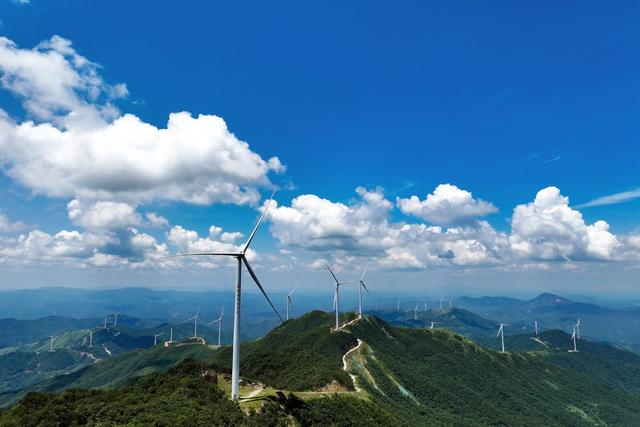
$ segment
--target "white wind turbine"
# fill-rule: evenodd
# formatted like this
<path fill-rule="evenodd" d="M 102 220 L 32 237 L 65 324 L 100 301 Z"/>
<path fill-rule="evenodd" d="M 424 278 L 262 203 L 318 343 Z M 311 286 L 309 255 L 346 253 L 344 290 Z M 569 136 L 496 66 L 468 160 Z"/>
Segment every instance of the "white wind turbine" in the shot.
<path fill-rule="evenodd" d="M 428 309 L 428 303 L 426 300 L 422 303 L 424 303 L 424 311 L 426 312 Z"/>
<path fill-rule="evenodd" d="M 286 297 L 286 320 L 289 320 L 290 312 L 290 308 L 292 311 L 293 307 L 291 297 L 299 285 L 296 285 L 290 292 Z"/>
<path fill-rule="evenodd" d="M 116 312 L 114 315 L 114 326 L 117 326 L 118 314 L 120 313 Z"/>
<path fill-rule="evenodd" d="M 335 287 L 333 305 L 334 310 L 335 308 L 336 321 L 336 325 L 335 330 L 340 330 L 339 321 L 339 287 L 350 282 L 340 282 L 334 273 L 326 262 L 324 264 L 329 271 L 335 282 Z"/>
<path fill-rule="evenodd" d="M 107 316 L 105 316 L 104 321 L 104 329 L 107 329 Z"/>
<path fill-rule="evenodd" d="M 439 323 L 441 322 L 439 322 L 432 321 L 431 320 L 429 329 L 434 329 L 434 326 Z"/>
<path fill-rule="evenodd" d="M 500 327 L 496 337 L 500 336 L 501 338 L 501 352 L 504 353 L 505 353 L 504 339 L 504 328 L 505 324 L 501 323 L 500 322 Z"/>
<path fill-rule="evenodd" d="M 443 304 L 444 297 L 441 297 L 439 304 L 439 308 L 442 309 L 443 307 L 442 303 Z"/>
<path fill-rule="evenodd" d="M 57 334 L 57 332 L 55 333 L 54 334 L 49 336 L 50 340 L 50 352 L 53 352 L 53 346 L 54 338 Z"/>
<path fill-rule="evenodd" d="M 154 346 L 158 345 L 157 344 L 157 338 L 165 334 L 164 332 L 162 333 L 154 334 Z"/>
<path fill-rule="evenodd" d="M 370 294 L 364 282 L 364 277 L 367 270 L 368 264 L 366 264 L 358 284 L 359 284 L 359 316 L 362 317 L 362 289 L 364 288 L 366 292 L 370 295 Z"/>
<path fill-rule="evenodd" d="M 90 329 L 89 345 L 87 346 L 90 348 L 92 347 L 93 331 L 93 329 Z"/>
<path fill-rule="evenodd" d="M 535 332 L 536 338 L 538 335 L 538 321 L 536 320 L 534 322 Z"/>
<path fill-rule="evenodd" d="M 573 330 L 573 332 L 571 336 L 571 340 L 573 341 L 573 350 L 569 350 L 569 352 L 577 352 L 576 334 L 576 328 L 574 325 Z"/>
<path fill-rule="evenodd" d="M 418 313 L 419 303 L 417 303 L 414 310 L 414 320 L 418 320 Z"/>
<path fill-rule="evenodd" d="M 232 362 L 231 399 L 238 400 L 239 396 L 240 351 L 240 320 L 241 298 L 241 276 L 243 263 L 253 280 L 269 303 L 279 319 L 282 321 L 282 318 L 264 290 L 255 273 L 249 264 L 246 257 L 246 253 L 260 225 L 264 218 L 275 193 L 274 190 L 261 215 L 243 247 L 237 252 L 218 252 L 196 253 L 183 254 L 179 256 L 223 256 L 235 258 L 237 263 L 236 270 L 236 280 L 235 293 L 234 312 Z"/>
<path fill-rule="evenodd" d="M 173 341 L 173 328 L 170 328 L 170 338 L 169 342 L 172 343 Z"/>
<path fill-rule="evenodd" d="M 578 317 L 577 322 L 575 326 L 575 330 L 577 335 L 577 339 L 580 339 L 580 325 L 581 319 L 582 318 Z"/>
<path fill-rule="evenodd" d="M 399 313 L 400 311 L 400 306 L 401 300 L 400 298 L 397 302 L 397 304 L 396 308 Z"/>
<path fill-rule="evenodd" d="M 189 322 L 189 321 L 193 320 L 194 322 L 194 334 L 193 339 L 197 338 L 197 323 L 199 319 L 199 312 L 200 308 L 198 308 L 196 314 L 192 317 L 188 319 L 186 319 L 183 323 Z"/>
<path fill-rule="evenodd" d="M 223 306 L 220 316 L 216 319 L 208 323 L 207 325 L 211 325 L 215 323 L 218 323 L 218 347 L 222 346 L 221 345 L 221 330 L 223 321 L 224 313 L 224 308 Z"/>

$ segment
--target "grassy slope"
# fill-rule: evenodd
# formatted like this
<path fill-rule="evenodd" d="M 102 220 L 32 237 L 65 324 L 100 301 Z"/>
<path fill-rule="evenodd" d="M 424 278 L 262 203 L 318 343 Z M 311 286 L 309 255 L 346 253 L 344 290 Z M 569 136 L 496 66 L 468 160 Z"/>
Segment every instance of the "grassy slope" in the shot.
<path fill-rule="evenodd" d="M 198 360 L 204 360 L 210 358 L 215 351 L 205 346 L 189 346 L 166 348 L 159 346 L 146 350 L 136 350 L 118 355 L 106 360 L 85 367 L 74 372 L 57 376 L 34 386 L 29 389 L 51 392 L 58 392 L 71 388 L 110 388 L 135 381 L 140 377 L 151 373 L 162 372 L 176 365 L 186 358 Z M 0 394 L 0 406 L 11 404 L 27 392 L 19 390 L 15 392 Z"/>
<path fill-rule="evenodd" d="M 334 318 L 329 314 L 318 311 L 312 311 L 293 321 L 289 321 L 275 329 L 265 337 L 242 345 L 241 352 L 242 378 L 253 378 L 276 388 L 298 391 L 318 389 L 334 381 L 349 389 L 353 388 L 350 378 L 342 369 L 342 355 L 348 350 L 356 345 L 357 341 L 353 335 L 346 332 L 329 333 Z M 215 354 L 213 359 L 223 370 L 230 371 L 231 359 L 231 347 L 225 347 Z"/>
<path fill-rule="evenodd" d="M 290 425 L 294 419 L 297 425 L 322 425 L 401 426 L 405 424 L 372 403 L 354 398 L 337 396 L 305 402 L 293 397 L 268 401 L 260 412 L 245 415 L 238 405 L 230 401 L 217 386 L 214 378 L 206 373 L 210 372 L 210 366 L 199 362 L 187 361 L 165 373 L 146 376 L 133 385 L 111 390 L 69 390 L 57 396 L 41 393 L 30 393 L 18 404 L 0 415 L 0 426 L 7 427 L 30 425 L 96 425 L 105 426 L 128 425 L 189 426 L 261 426 Z"/>

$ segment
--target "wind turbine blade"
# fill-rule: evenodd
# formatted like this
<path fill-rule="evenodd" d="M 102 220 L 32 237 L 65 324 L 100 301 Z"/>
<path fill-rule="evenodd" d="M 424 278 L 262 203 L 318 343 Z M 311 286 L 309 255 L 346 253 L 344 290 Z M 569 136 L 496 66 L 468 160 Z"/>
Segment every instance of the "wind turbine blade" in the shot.
<path fill-rule="evenodd" d="M 248 263 L 247 259 L 243 255 L 242 259 L 249 273 L 260 290 L 269 303 L 272 308 L 277 316 L 280 320 L 280 321 L 284 323 L 284 321 L 272 302 L 268 296 L 266 292 L 260 283 L 255 273 Z"/>
<path fill-rule="evenodd" d="M 207 325 L 211 325 L 215 323 L 220 321 L 221 319 L 219 318 L 217 319 L 212 321 L 208 323 L 207 324 Z"/>
<path fill-rule="evenodd" d="M 185 323 L 195 319 L 197 317 L 195 316 L 192 317 L 187 319 L 182 322 L 183 323 Z"/>
<path fill-rule="evenodd" d="M 293 308 L 292 300 L 291 299 L 289 295 L 287 298 L 289 306 L 292 308 Z"/>
<path fill-rule="evenodd" d="M 241 255 L 240 253 L 224 252 L 207 252 L 203 253 L 194 253 L 176 254 L 175 257 L 180 257 L 199 256 L 237 256 Z"/>
<path fill-rule="evenodd" d="M 361 276 L 360 282 L 361 281 L 363 281 L 364 277 L 368 267 L 368 263 L 364 265 L 366 266 L 365 267 Z"/>
<path fill-rule="evenodd" d="M 253 239 L 260 225 L 263 220 L 272 201 L 275 194 L 276 190 L 274 189 L 270 198 L 265 206 L 265 207 L 255 226 L 245 244 L 242 251 L 243 253 L 247 250 Z"/>
<path fill-rule="evenodd" d="M 324 264 L 331 274 L 334 279 L 336 283 L 336 284 L 340 284 L 340 283 L 335 275 L 329 266 L 325 261 Z"/>
<path fill-rule="evenodd" d="M 288 295 L 289 297 L 292 296 L 295 291 L 299 285 L 300 284 L 296 284 L 294 288 L 292 290 Z"/>
<path fill-rule="evenodd" d="M 368 289 L 362 280 L 361 283 L 363 287 L 369 296 L 370 295 L 371 295 Z"/>

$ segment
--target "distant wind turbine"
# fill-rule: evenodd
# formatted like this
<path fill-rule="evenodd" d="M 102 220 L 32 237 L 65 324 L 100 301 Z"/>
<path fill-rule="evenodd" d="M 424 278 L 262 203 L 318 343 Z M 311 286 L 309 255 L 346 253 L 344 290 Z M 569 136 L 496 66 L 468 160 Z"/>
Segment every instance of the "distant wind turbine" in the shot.
<path fill-rule="evenodd" d="M 364 277 L 367 270 L 368 264 L 366 264 L 358 284 L 359 286 L 359 315 L 361 318 L 362 314 L 362 289 L 364 288 L 365 291 L 370 295 L 370 294 L 364 282 Z"/>
<path fill-rule="evenodd" d="M 538 335 L 538 321 L 536 320 L 534 322 L 535 332 L 536 338 Z"/>
<path fill-rule="evenodd" d="M 211 325 L 215 323 L 218 323 L 218 347 L 222 346 L 221 345 L 221 330 L 223 321 L 224 313 L 224 308 L 223 306 L 220 316 L 216 319 L 208 323 L 207 325 Z"/>
<path fill-rule="evenodd" d="M 580 339 L 580 323 L 581 319 L 582 318 L 578 317 L 577 322 L 575 326 L 575 330 L 577 334 L 577 339 Z"/>
<path fill-rule="evenodd" d="M 105 316 L 104 321 L 104 329 L 107 329 L 107 316 Z"/>
<path fill-rule="evenodd" d="M 437 322 L 431 321 L 430 324 L 430 328 L 428 329 L 434 329 L 434 326 L 439 323 L 441 322 Z"/>
<path fill-rule="evenodd" d="M 424 311 L 426 312 L 428 308 L 428 303 L 425 299 L 424 304 Z"/>
<path fill-rule="evenodd" d="M 194 334 L 193 339 L 197 338 L 197 325 L 199 318 L 199 312 L 200 308 L 198 307 L 196 314 L 190 318 L 185 320 L 183 323 L 189 322 L 189 321 L 193 320 L 194 322 Z"/>
<path fill-rule="evenodd" d="M 164 332 L 162 333 L 154 334 L 154 346 L 158 345 L 157 344 L 157 338 L 165 334 Z"/>
<path fill-rule="evenodd" d="M 504 326 L 506 326 L 502 323 L 500 323 L 500 327 L 496 337 L 500 336 L 501 338 L 501 348 L 502 348 L 501 352 L 504 353 L 505 353 L 504 336 Z"/>
<path fill-rule="evenodd" d="M 415 307 L 414 314 L 414 320 L 418 320 L 418 313 L 419 303 L 417 303 Z"/>
<path fill-rule="evenodd" d="M 57 334 L 57 332 L 55 333 L 54 334 L 49 336 L 50 340 L 50 352 L 53 352 L 53 346 L 54 338 Z"/>
<path fill-rule="evenodd" d="M 170 328 L 170 338 L 169 342 L 171 342 L 172 344 L 173 340 L 173 328 Z"/>
<path fill-rule="evenodd" d="M 574 325 L 573 330 L 573 332 L 571 336 L 571 340 L 573 341 L 573 350 L 569 350 L 569 352 L 577 352 L 576 334 L 576 328 Z"/>
<path fill-rule="evenodd" d="M 91 348 L 92 346 L 93 333 L 93 329 L 90 329 L 89 343 L 88 347 Z"/>
<path fill-rule="evenodd" d="M 334 273 L 326 262 L 324 264 L 329 271 L 331 275 L 335 282 L 335 289 L 334 294 L 333 307 L 335 310 L 336 321 L 336 325 L 335 329 L 339 331 L 339 287 L 350 282 L 340 282 Z"/>
<path fill-rule="evenodd" d="M 291 297 L 297 288 L 298 286 L 297 284 L 290 292 L 286 297 L 286 320 L 289 320 L 290 312 L 290 308 L 292 311 L 293 307 L 293 306 Z"/>
<path fill-rule="evenodd" d="M 400 306 L 401 300 L 400 298 L 397 302 L 397 311 L 400 312 Z"/>
<path fill-rule="evenodd" d="M 114 326 L 117 326 L 118 314 L 120 313 L 116 312 L 114 315 Z"/>
<path fill-rule="evenodd" d="M 439 305 L 439 308 L 442 309 L 443 307 L 442 303 L 443 304 L 444 297 L 441 297 Z"/>
<path fill-rule="evenodd" d="M 197 253 L 182 254 L 179 256 L 226 256 L 235 258 L 237 262 L 234 311 L 233 338 L 232 361 L 231 400 L 238 400 L 239 396 L 240 353 L 240 319 L 241 297 L 241 276 L 243 263 L 255 283 L 271 306 L 278 318 L 282 321 L 282 318 L 264 290 L 255 273 L 249 264 L 246 257 L 246 253 L 258 229 L 266 214 L 275 194 L 274 190 L 261 215 L 254 227 L 245 244 L 239 252 L 219 252 Z"/>

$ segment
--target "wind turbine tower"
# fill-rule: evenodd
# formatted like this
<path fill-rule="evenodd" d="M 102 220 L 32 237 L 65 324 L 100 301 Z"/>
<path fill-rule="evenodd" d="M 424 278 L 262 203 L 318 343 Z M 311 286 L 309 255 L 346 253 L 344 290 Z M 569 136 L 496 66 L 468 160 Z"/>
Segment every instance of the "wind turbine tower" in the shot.
<path fill-rule="evenodd" d="M 418 321 L 418 311 L 419 303 L 417 303 L 415 307 L 414 314 L 414 320 Z"/>
<path fill-rule="evenodd" d="M 91 328 L 90 332 L 90 336 L 89 345 L 88 347 L 91 348 L 92 346 L 93 331 Z"/>
<path fill-rule="evenodd" d="M 538 337 L 538 321 L 536 320 L 534 321 L 535 333 L 536 337 Z"/>
<path fill-rule="evenodd" d="M 53 347 L 54 337 L 56 336 L 55 332 L 54 334 L 49 336 L 50 338 L 50 352 L 53 352 Z"/>
<path fill-rule="evenodd" d="M 359 316 L 362 317 L 362 289 L 364 288 L 365 291 L 370 295 L 370 294 L 364 282 L 364 277 L 367 270 L 368 264 L 366 264 L 358 284 L 359 284 Z"/>
<path fill-rule="evenodd" d="M 246 255 L 248 249 L 258 229 L 266 214 L 275 193 L 274 190 L 261 215 L 243 247 L 237 252 L 218 252 L 196 253 L 183 254 L 179 256 L 222 256 L 235 258 L 237 263 L 236 270 L 233 335 L 231 395 L 232 400 L 237 401 L 239 397 L 240 350 L 241 288 L 241 283 L 242 265 L 244 264 L 251 277 L 271 306 L 278 318 L 283 322 L 282 318 L 264 290 L 255 273 L 248 262 Z"/>
<path fill-rule="evenodd" d="M 439 308 L 442 309 L 443 307 L 443 303 L 444 297 L 441 297 L 439 304 Z"/>
<path fill-rule="evenodd" d="M 576 334 L 576 328 L 574 325 L 573 330 L 573 332 L 571 336 L 571 339 L 573 343 L 573 350 L 569 350 L 569 352 L 577 352 Z"/>
<path fill-rule="evenodd" d="M 400 311 L 400 307 L 401 299 L 400 298 L 397 302 L 396 309 L 399 313 Z"/>
<path fill-rule="evenodd" d="M 289 320 L 290 314 L 290 309 L 293 310 L 292 300 L 291 297 L 297 288 L 298 286 L 297 284 L 290 292 L 287 296 L 286 299 L 286 320 Z"/>
<path fill-rule="evenodd" d="M 505 353 L 504 336 L 504 324 L 501 323 L 500 326 L 499 330 L 496 336 L 496 337 L 500 336 L 501 338 L 501 352 L 504 353 Z"/>
<path fill-rule="evenodd" d="M 189 322 L 189 321 L 193 320 L 194 322 L 194 333 L 193 337 L 194 339 L 197 338 L 197 325 L 199 318 L 199 312 L 200 308 L 198 308 L 196 314 L 192 317 L 188 319 L 186 319 L 183 323 Z"/>
<path fill-rule="evenodd" d="M 224 313 L 224 308 L 223 306 L 220 316 L 216 319 L 211 322 L 208 323 L 208 325 L 211 325 L 215 323 L 218 323 L 218 347 L 222 346 L 221 345 L 221 331 Z"/>
<path fill-rule="evenodd" d="M 335 329 L 336 331 L 340 329 L 339 322 L 339 287 L 350 282 L 340 282 L 334 273 L 325 261 L 325 265 L 335 282 L 334 301 L 333 305 L 334 305 L 336 320 L 336 324 Z"/>
<path fill-rule="evenodd" d="M 158 345 L 157 344 L 157 339 L 160 335 L 161 336 L 165 334 L 164 332 L 162 333 L 154 334 L 154 346 Z"/>

